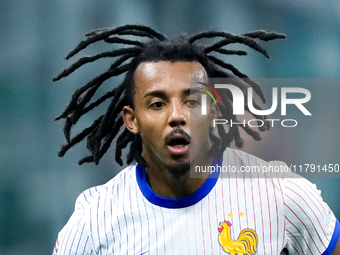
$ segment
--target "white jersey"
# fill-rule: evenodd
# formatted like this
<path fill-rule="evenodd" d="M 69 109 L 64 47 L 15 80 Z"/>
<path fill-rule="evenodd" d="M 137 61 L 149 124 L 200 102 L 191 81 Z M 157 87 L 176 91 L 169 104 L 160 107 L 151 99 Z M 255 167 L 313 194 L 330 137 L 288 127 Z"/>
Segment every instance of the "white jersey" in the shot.
<path fill-rule="evenodd" d="M 213 173 L 215 178 L 210 178 L 195 192 L 189 196 L 177 199 L 163 198 L 153 192 L 146 181 L 144 169 L 137 165 L 133 165 L 126 168 L 110 181 L 104 185 L 88 189 L 78 197 L 73 215 L 59 234 L 54 254 L 129 254 L 133 255 L 150 254 L 229 254 L 279 254 L 283 248 L 287 248 L 290 254 L 331 254 L 339 235 L 340 228 L 336 219 L 312 183 L 302 178 L 249 178 L 245 175 L 235 179 L 230 172 Z M 223 157 L 222 166 L 230 165 L 237 166 L 268 165 L 268 163 L 246 153 L 228 148 Z M 221 164 L 217 159 L 213 164 Z M 272 161 L 272 165 L 278 164 Z"/>

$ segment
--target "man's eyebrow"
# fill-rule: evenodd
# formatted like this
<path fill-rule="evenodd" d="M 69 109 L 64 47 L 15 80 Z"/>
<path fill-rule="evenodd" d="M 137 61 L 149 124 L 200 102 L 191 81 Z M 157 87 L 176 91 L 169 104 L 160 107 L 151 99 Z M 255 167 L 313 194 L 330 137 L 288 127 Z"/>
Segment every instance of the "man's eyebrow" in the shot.
<path fill-rule="evenodd" d="M 143 98 L 145 98 L 149 96 L 160 97 L 164 97 L 168 95 L 163 91 L 157 90 L 155 91 L 150 91 L 145 94 Z"/>
<path fill-rule="evenodd" d="M 167 95 L 167 93 L 163 91 L 159 90 L 155 90 L 157 91 L 150 91 L 145 94 L 143 98 L 145 98 L 149 96 L 158 97 L 166 97 Z M 190 88 L 183 91 L 184 96 L 185 95 L 188 95 L 197 93 L 201 93 L 203 92 L 199 89 L 195 88 Z"/>
<path fill-rule="evenodd" d="M 186 90 L 185 89 L 184 94 L 188 94 L 189 95 L 190 94 L 201 93 L 203 92 L 199 89 L 195 88 L 190 88 Z"/>

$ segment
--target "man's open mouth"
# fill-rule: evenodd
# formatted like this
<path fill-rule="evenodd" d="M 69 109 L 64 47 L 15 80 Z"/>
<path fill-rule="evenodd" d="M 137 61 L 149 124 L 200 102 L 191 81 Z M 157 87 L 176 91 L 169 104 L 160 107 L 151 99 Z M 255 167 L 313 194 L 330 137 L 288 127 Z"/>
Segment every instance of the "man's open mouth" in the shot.
<path fill-rule="evenodd" d="M 186 153 L 188 151 L 190 142 L 190 138 L 188 134 L 184 131 L 183 130 L 179 131 L 180 130 L 176 130 L 172 132 L 171 132 L 167 138 L 166 141 L 166 143 L 169 149 L 171 154 L 177 155 L 181 155 Z"/>

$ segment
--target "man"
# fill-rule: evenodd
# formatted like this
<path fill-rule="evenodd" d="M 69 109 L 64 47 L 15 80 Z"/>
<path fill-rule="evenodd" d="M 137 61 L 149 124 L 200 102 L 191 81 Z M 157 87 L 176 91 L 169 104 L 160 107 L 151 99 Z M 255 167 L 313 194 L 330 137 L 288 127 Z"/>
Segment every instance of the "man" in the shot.
<path fill-rule="evenodd" d="M 60 157 L 70 148 L 86 137 L 92 155 L 80 161 L 98 163 L 124 124 L 124 128 L 116 140 L 116 161 L 121 164 L 122 149 L 130 142 L 130 150 L 127 156 L 128 164 L 134 160 L 139 164 L 129 166 L 106 184 L 87 190 L 78 197 L 74 213 L 58 237 L 54 254 L 279 254 L 283 249 L 290 254 L 340 254 L 337 242 L 340 230 L 337 220 L 311 183 L 297 178 L 250 178 L 244 175 L 239 178 L 232 173 L 208 172 L 204 171 L 195 179 L 190 174 L 196 166 L 209 167 L 266 165 L 275 166 L 277 162 L 268 163 L 246 153 L 228 148 L 233 139 L 238 146 L 242 145 L 237 126 L 232 127 L 227 131 L 223 128 L 214 131 L 213 122 L 220 115 L 224 118 L 237 120 L 232 114 L 232 101 L 227 93 L 219 90 L 223 103 L 217 107 L 209 101 L 206 115 L 201 114 L 201 95 L 208 78 L 224 77 L 235 78 L 235 85 L 243 89 L 249 86 L 263 99 L 260 87 L 231 65 L 224 62 L 209 53 L 246 55 L 244 51 L 226 50 L 224 46 L 234 43 L 244 44 L 267 56 L 266 52 L 253 38 L 267 41 L 285 37 L 279 34 L 259 31 L 242 35 L 234 35 L 222 32 L 205 32 L 192 37 L 180 36 L 170 40 L 150 28 L 143 26 L 128 25 L 120 27 L 91 32 L 67 58 L 72 56 L 92 43 L 101 40 L 111 43 L 121 43 L 134 46 L 81 59 L 59 75 L 55 80 L 66 76 L 82 65 L 100 58 L 121 56 L 109 69 L 75 92 L 69 105 L 59 118 L 65 118 L 65 136 L 68 142 L 60 151 Z M 112 99 L 107 111 L 76 137 L 70 138 L 70 129 L 82 116 L 108 98 Z M 94 102 L 86 106 L 100 85 L 107 79 L 128 72 L 123 83 Z M 222 37 L 222 40 L 205 47 L 196 44 L 197 39 Z M 152 38 L 145 43 L 121 38 L 124 34 Z M 246 126 L 245 131 L 255 139 L 259 140 L 259 134 Z M 202 81 L 195 89 L 189 85 L 192 78 Z"/>

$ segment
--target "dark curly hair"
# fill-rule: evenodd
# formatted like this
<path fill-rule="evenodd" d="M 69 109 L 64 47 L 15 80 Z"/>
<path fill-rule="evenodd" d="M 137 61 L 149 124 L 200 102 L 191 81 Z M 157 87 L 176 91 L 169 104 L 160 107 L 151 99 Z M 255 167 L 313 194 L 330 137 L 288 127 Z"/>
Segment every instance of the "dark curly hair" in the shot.
<path fill-rule="evenodd" d="M 130 148 L 126 158 L 128 164 L 135 160 L 142 166 L 147 166 L 142 154 L 142 142 L 139 134 L 135 135 L 129 132 L 127 128 L 121 129 L 124 124 L 122 116 L 122 108 L 127 105 L 133 108 L 134 80 L 134 73 L 137 67 L 143 62 L 172 61 L 197 61 L 204 67 L 209 78 L 236 78 L 233 83 L 246 93 L 247 87 L 251 86 L 264 103 L 266 101 L 260 87 L 245 74 L 241 72 L 232 65 L 212 55 L 212 53 L 217 53 L 229 55 L 246 55 L 247 51 L 239 50 L 229 50 L 222 47 L 236 43 L 243 44 L 261 53 L 269 59 L 267 52 L 254 39 L 267 41 L 286 37 L 282 34 L 256 31 L 240 35 L 236 35 L 224 32 L 214 31 L 204 32 L 190 37 L 182 34 L 171 39 L 167 38 L 149 27 L 140 25 L 126 25 L 120 27 L 96 30 L 86 34 L 86 39 L 79 43 L 77 47 L 66 56 L 67 60 L 91 44 L 102 40 L 110 44 L 122 44 L 131 46 L 116 50 L 105 52 L 92 56 L 86 56 L 81 58 L 52 80 L 56 81 L 67 76 L 86 63 L 93 62 L 101 58 L 114 57 L 119 57 L 106 71 L 75 91 L 69 104 L 64 111 L 56 120 L 65 119 L 64 132 L 67 144 L 63 145 L 58 155 L 62 157 L 71 147 L 87 138 L 87 147 L 90 151 L 91 155 L 80 160 L 79 164 L 86 162 L 98 162 L 107 151 L 117 134 L 115 159 L 118 164 L 122 165 L 122 150 L 130 144 Z M 237 147 L 242 147 L 243 143 L 239 133 L 238 127 L 234 124 L 227 133 L 224 128 L 218 125 L 219 138 L 210 133 L 210 138 L 213 145 L 212 152 L 217 156 L 221 156 L 224 151 L 234 139 Z M 80 118 L 107 99 L 112 99 L 105 113 L 98 118 L 88 127 L 78 134 L 71 138 L 70 133 L 72 126 L 76 124 Z M 99 87 L 107 80 L 125 73 L 125 78 L 122 83 L 90 104 L 91 99 Z M 218 90 L 224 104 L 219 109 L 223 118 L 236 121 L 236 117 L 232 113 L 232 96 L 227 90 Z M 220 38 L 214 43 L 207 46 L 199 45 L 197 41 L 205 38 Z M 259 134 L 246 125 L 241 127 L 256 140 L 261 139 Z M 124 39 L 124 36 L 147 37 L 145 42 L 129 39 Z M 267 130 L 269 125 L 258 128 L 262 131 Z M 264 120 L 265 116 L 254 116 L 259 119 Z M 248 110 L 247 104 L 244 109 Z M 254 107 L 261 108 L 255 104 Z"/>

